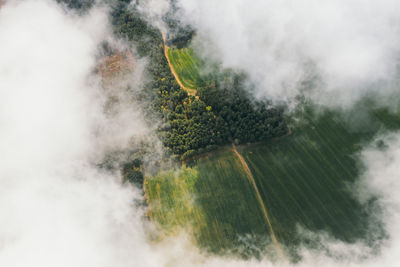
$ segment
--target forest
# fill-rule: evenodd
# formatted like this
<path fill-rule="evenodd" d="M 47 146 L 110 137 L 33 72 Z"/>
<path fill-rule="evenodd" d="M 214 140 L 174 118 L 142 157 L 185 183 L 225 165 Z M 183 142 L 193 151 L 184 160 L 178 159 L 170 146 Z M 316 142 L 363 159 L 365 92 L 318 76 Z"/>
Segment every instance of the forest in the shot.
<path fill-rule="evenodd" d="M 197 88 L 198 93 L 197 97 L 188 95 L 185 91 L 180 88 L 170 71 L 167 61 L 163 53 L 163 46 L 161 32 L 147 23 L 145 19 L 136 11 L 135 6 L 121 3 L 111 14 L 116 35 L 135 43 L 139 56 L 150 58 L 147 70 L 150 78 L 143 91 L 143 97 L 151 103 L 151 109 L 147 110 L 146 114 L 156 114 L 163 122 L 157 131 L 164 145 L 171 155 L 177 155 L 184 160 L 196 154 L 214 150 L 219 146 L 233 143 L 242 144 L 262 141 L 286 134 L 288 130 L 283 117 L 283 108 L 273 107 L 265 102 L 253 100 L 245 87 L 245 76 L 231 71 L 225 71 L 218 75 L 213 75 L 212 80 L 208 80 L 206 86 L 202 88 Z M 193 36 L 193 32 L 183 27 L 185 35 L 176 35 L 178 40 L 168 40 L 172 44 L 177 43 L 183 47 L 182 40 L 187 44 L 191 40 L 186 36 Z M 176 22 L 167 24 L 173 27 L 180 24 Z"/>
<path fill-rule="evenodd" d="M 187 160 L 195 155 L 211 151 L 228 144 L 244 144 L 263 141 L 287 134 L 288 128 L 284 119 L 284 107 L 275 107 L 264 101 L 257 101 L 250 96 L 245 87 L 246 79 L 245 75 L 229 70 L 223 70 L 208 76 L 204 87 L 197 89 L 197 96 L 191 96 L 181 89 L 172 74 L 163 52 L 163 42 L 161 32 L 149 23 L 138 10 L 135 3 L 125 0 L 120 0 L 113 3 L 110 18 L 114 31 L 115 36 L 133 44 L 137 53 L 136 57 L 147 58 L 148 64 L 146 69 L 148 80 L 137 97 L 141 103 L 148 103 L 142 107 L 148 124 L 158 123 L 157 134 L 165 148 L 167 156 L 181 160 Z M 165 18 L 166 25 L 168 25 L 170 34 L 167 43 L 179 47 L 188 46 L 195 33 L 190 27 L 183 25 L 175 19 L 171 10 Z M 140 168 L 137 164 L 130 163 L 124 166 L 135 166 L 131 168 L 123 168 L 128 180 L 140 184 L 143 179 Z M 94 1 L 56 0 L 66 3 L 68 7 L 84 10 L 92 5 Z"/>

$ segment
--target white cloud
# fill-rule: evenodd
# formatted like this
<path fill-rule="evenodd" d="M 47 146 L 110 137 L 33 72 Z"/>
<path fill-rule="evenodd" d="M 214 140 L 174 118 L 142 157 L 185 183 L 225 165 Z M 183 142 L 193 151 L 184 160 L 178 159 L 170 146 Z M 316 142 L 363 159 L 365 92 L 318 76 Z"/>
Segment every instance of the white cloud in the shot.
<path fill-rule="evenodd" d="M 94 135 L 95 131 L 102 128 L 107 121 L 103 115 L 101 93 L 91 75 L 96 63 L 95 58 L 97 47 L 107 31 L 105 14 L 97 9 L 84 18 L 69 15 L 50 1 L 29 0 L 9 3 L 0 9 L 0 41 L 2 45 L 0 52 L 0 233 L 0 265 L 9 267 L 36 266 L 106 266 L 149 265 L 154 259 L 142 257 L 141 253 L 149 250 L 140 218 L 141 211 L 133 207 L 133 201 L 137 196 L 135 189 L 121 186 L 119 177 L 102 172 L 93 167 L 92 157 L 101 147 L 104 134 Z M 143 126 L 133 118 L 130 125 Z M 113 129 L 106 129 L 108 133 L 114 134 Z"/>
<path fill-rule="evenodd" d="M 138 7 L 138 8 L 142 13 L 146 15 L 150 22 L 161 29 L 165 32 L 165 27 L 164 23 L 162 19 L 164 15 L 168 12 L 170 7 L 169 0 L 148 0 L 144 1 L 140 1 Z"/>
<path fill-rule="evenodd" d="M 151 230 L 151 225 L 144 225 L 141 219 L 143 211 L 132 204 L 137 195 L 135 189 L 121 185 L 119 176 L 103 172 L 94 166 L 92 156 L 111 144 L 114 136 L 122 146 L 131 134 L 146 132 L 138 116 L 133 109 L 119 116 L 121 124 L 107 126 L 108 120 L 102 115 L 104 98 L 93 75 L 97 46 L 107 32 L 106 20 L 103 12 L 96 9 L 83 18 L 67 14 L 52 2 L 44 0 L 25 0 L 6 4 L 0 11 L 0 144 L 0 266 L 15 267 L 38 266 L 115 267 L 140 266 L 274 266 L 271 262 L 245 261 L 206 255 L 199 252 L 185 236 L 157 244 L 150 243 L 145 232 Z M 304 251 L 305 258 L 298 266 L 397 266 L 400 239 L 398 226 L 400 222 L 398 214 L 400 201 L 396 194 L 400 189 L 397 177 L 400 160 L 400 139 L 396 134 L 385 138 L 389 148 L 383 151 L 370 146 L 361 154 L 361 158 L 368 168 L 360 183 L 365 188 L 381 195 L 382 202 L 387 208 L 383 216 L 390 238 L 381 256 L 360 263 L 355 261 L 339 262 L 316 252 Z M 363 247 L 330 241 L 328 236 L 326 244 L 338 251 L 363 251 Z M 279 14 L 291 17 L 286 10 L 280 10 Z M 231 23 L 228 18 L 217 18 L 225 23 Z M 219 2 L 214 2 L 214 8 L 221 8 Z M 242 6 L 243 13 L 250 12 Z"/>
<path fill-rule="evenodd" d="M 184 20 L 194 26 L 198 32 L 199 43 L 209 39 L 208 47 L 202 49 L 205 56 L 215 58 L 225 66 L 246 71 L 258 88 L 257 94 L 277 100 L 292 100 L 299 92 L 299 83 L 316 71 L 322 81 L 318 85 L 318 92 L 313 92 L 312 97 L 323 104 L 351 104 L 374 86 L 381 90 L 393 90 L 393 88 L 383 88 L 382 81 L 388 82 L 393 79 L 397 70 L 399 35 L 399 19 L 400 3 L 394 0 L 372 1 L 350 0 L 328 1 L 306 0 L 299 1 L 289 0 L 280 1 L 260 0 L 251 1 L 239 0 L 216 1 L 210 0 L 199 1 L 193 0 L 179 0 Z"/>

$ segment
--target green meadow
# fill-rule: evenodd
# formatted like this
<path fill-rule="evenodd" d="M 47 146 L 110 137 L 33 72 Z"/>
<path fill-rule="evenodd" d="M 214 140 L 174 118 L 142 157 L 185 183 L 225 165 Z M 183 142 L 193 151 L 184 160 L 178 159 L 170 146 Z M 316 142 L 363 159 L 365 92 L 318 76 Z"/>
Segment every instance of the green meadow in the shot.
<path fill-rule="evenodd" d="M 168 56 L 172 65 L 174 68 L 182 83 L 186 88 L 193 89 L 204 86 L 204 82 L 200 74 L 200 71 L 203 65 L 200 59 L 196 57 L 192 48 L 184 48 L 180 49 L 174 48 L 168 48 Z"/>
<path fill-rule="evenodd" d="M 315 121 L 311 121 L 299 128 L 293 129 L 292 135 L 282 140 L 272 142 L 261 145 L 253 145 L 240 150 L 251 170 L 269 213 L 275 222 L 273 226 L 278 239 L 287 245 L 295 245 L 300 240 L 296 233 L 298 226 L 313 231 L 326 231 L 336 238 L 346 241 L 351 242 L 364 237 L 368 219 L 368 215 L 363 207 L 355 200 L 350 192 L 352 184 L 359 175 L 358 162 L 354 156 L 363 141 L 369 138 L 369 133 L 358 133 L 347 130 L 346 125 L 332 114 L 326 114 Z"/>
<path fill-rule="evenodd" d="M 400 117 L 383 109 L 375 108 L 372 102 L 367 101 L 355 106 L 353 111 L 337 112 L 312 108 L 308 106 L 291 117 L 292 133 L 286 137 L 261 143 L 238 147 L 238 151 L 242 155 L 251 171 L 279 243 L 295 253 L 297 245 L 301 243 L 313 246 L 313 241 L 308 239 L 307 234 L 299 235 L 299 232 L 326 232 L 336 239 L 348 242 L 355 242 L 366 237 L 370 220 L 369 207 L 361 205 L 354 197 L 354 182 L 362 173 L 362 167 L 357 157 L 363 146 L 372 140 L 376 133 L 383 132 L 387 129 L 400 129 Z M 259 256 L 266 251 L 275 251 L 266 249 L 271 243 L 271 233 L 256 196 L 255 191 L 243 166 L 229 146 L 216 152 L 204 156 L 192 162 L 186 167 L 161 173 L 147 179 L 146 189 L 148 196 L 152 218 L 166 234 L 173 234 L 183 230 L 189 232 L 198 246 L 214 253 L 235 253 L 244 256 Z M 200 75 L 201 64 L 191 48 L 177 49 L 171 48 L 168 52 L 171 63 L 185 87 L 194 89 L 205 84 Z"/>
<path fill-rule="evenodd" d="M 159 225 L 162 230 L 172 234 L 178 233 L 181 229 L 191 233 L 199 246 L 211 252 L 238 252 L 245 256 L 249 253 L 247 247 L 248 243 L 261 245 L 269 240 L 269 232 L 252 187 L 240 162 L 232 152 L 227 149 L 205 157 L 198 161 L 197 165 L 161 173 L 146 180 L 146 192 L 150 200 L 151 218 Z"/>
<path fill-rule="evenodd" d="M 292 130 L 292 134 L 279 140 L 239 147 L 239 151 L 243 156 L 251 170 L 269 215 L 275 233 L 279 243 L 294 251 L 297 244 L 302 241 L 312 245 L 306 237 L 297 234 L 300 228 L 316 232 L 323 231 L 340 240 L 352 242 L 365 238 L 369 219 L 367 208 L 356 201 L 351 192 L 353 183 L 361 173 L 360 166 L 356 156 L 364 144 L 370 141 L 374 134 L 387 128 L 396 129 L 400 128 L 400 118 L 384 110 L 376 110 L 368 115 L 369 130 L 361 130 L 351 127 L 340 115 L 333 112 L 326 112 L 317 116 L 310 114 L 302 115 L 301 120 Z M 167 233 L 171 234 L 183 229 L 187 230 L 200 247 L 214 253 L 238 253 L 245 257 L 251 255 L 259 256 L 271 241 L 269 229 L 256 198 L 254 190 L 242 165 L 231 149 L 227 147 L 219 151 L 196 160 L 189 166 L 176 170 L 163 173 L 147 179 L 146 189 L 149 197 L 153 221 L 157 222 Z"/>

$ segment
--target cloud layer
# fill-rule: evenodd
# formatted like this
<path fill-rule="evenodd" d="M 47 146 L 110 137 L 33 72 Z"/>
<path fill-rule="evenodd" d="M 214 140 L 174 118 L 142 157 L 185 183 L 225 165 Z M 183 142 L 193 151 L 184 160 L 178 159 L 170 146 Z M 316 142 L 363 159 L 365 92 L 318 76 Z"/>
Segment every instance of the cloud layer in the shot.
<path fill-rule="evenodd" d="M 274 266 L 271 262 L 245 261 L 203 255 L 184 236 L 155 245 L 149 241 L 146 231 L 152 231 L 151 226 L 142 221 L 142 211 L 132 203 L 139 196 L 134 188 L 121 185 L 119 175 L 99 170 L 95 164 L 104 150 L 112 146 L 124 146 L 131 135 L 146 132 L 139 114 L 125 103 L 121 106 L 122 111 L 113 123 L 104 113 L 105 96 L 93 71 L 96 65 L 96 56 L 100 42 L 107 36 L 107 21 L 104 11 L 95 9 L 84 17 L 78 17 L 67 13 L 53 2 L 45 0 L 8 1 L 0 10 L 0 140 L 0 266 L 14 267 L 37 266 L 115 267 L 138 266 Z M 391 238 L 380 256 L 361 262 L 354 260 L 339 262 L 316 251 L 304 250 L 304 259 L 298 266 L 397 266 L 400 247 L 400 219 L 398 215 L 400 207 L 398 169 L 400 165 L 400 136 L 394 134 L 381 137 L 387 142 L 387 148 L 383 150 L 371 144 L 359 155 L 367 168 L 359 183 L 365 191 L 379 194 L 386 209 L 383 218 Z M 220 55 L 227 66 L 239 65 L 249 71 L 255 70 L 255 80 L 271 67 L 261 58 L 253 64 L 250 59 L 256 55 L 248 45 L 266 42 L 263 29 L 257 29 L 259 37 L 250 36 L 246 31 L 246 25 L 259 25 L 267 14 L 271 23 L 275 21 L 285 36 L 286 21 L 290 21 L 287 31 L 294 31 L 293 13 L 283 7 L 273 12 L 259 0 L 250 7 L 237 0 L 225 7 L 228 16 L 215 18 L 214 25 L 234 25 L 240 35 L 248 39 L 240 40 L 232 30 L 224 33 L 238 43 Z M 377 50 L 376 56 L 363 58 L 356 66 L 357 71 L 346 73 L 334 68 L 335 60 L 329 57 L 322 61 L 335 76 L 357 81 L 357 73 L 368 74 L 370 62 L 382 62 L 388 69 L 392 68 L 383 55 L 383 46 L 392 54 L 391 40 L 375 45 L 365 53 Z M 181 0 L 186 12 L 192 15 L 193 23 L 202 23 L 196 13 L 210 16 L 224 7 L 218 2 Z M 351 246 L 328 239 L 326 245 L 340 252 L 357 251 L 362 254 L 367 251 L 361 243 Z M 218 50 L 228 45 L 215 39 L 220 30 L 212 30 L 212 19 L 200 27 L 200 34 L 208 35 Z M 277 80 L 295 72 L 298 56 L 293 54 L 294 62 L 277 71 Z M 371 7 L 361 11 L 361 17 L 375 9 L 378 14 L 396 12 L 397 5 L 393 4 L 382 11 L 371 3 Z M 304 20 L 309 22 L 310 31 L 317 26 L 304 14 Z M 240 27 L 241 14 L 251 19 Z M 266 47 L 274 51 L 279 48 L 279 41 L 270 41 L 277 44 Z M 286 44 L 290 47 L 283 47 L 284 51 L 292 51 L 292 44 Z M 279 92 L 265 91 L 279 98 Z M 270 81 L 261 79 L 260 84 L 268 85 Z M 386 25 L 378 22 L 384 18 L 378 16 L 376 25 Z M 240 54 L 236 47 L 245 47 Z M 229 58 L 237 52 L 238 59 Z M 271 63 L 279 61 L 272 55 Z M 294 88 L 284 87 L 289 93 Z M 294 1 L 293 7 L 301 8 Z M 341 23 L 338 15 L 336 26 Z M 330 43 L 326 39 L 321 45 Z M 387 34 L 392 34 L 389 26 Z M 282 35 L 278 40 L 286 40 Z M 300 47 L 306 43 L 299 41 Z M 293 40 L 304 40 L 300 37 Z"/>
<path fill-rule="evenodd" d="M 198 38 L 205 56 L 215 58 L 225 66 L 245 71 L 257 86 L 257 96 L 265 96 L 279 101 L 292 100 L 299 92 L 303 81 L 314 80 L 319 88 L 311 93 L 314 100 L 324 104 L 331 104 L 333 95 L 335 104 L 347 105 L 352 103 L 370 90 L 393 90 L 390 85 L 396 75 L 399 55 L 399 19 L 400 3 L 394 0 L 372 1 L 349 0 L 327 1 L 307 0 L 299 1 L 287 0 L 283 1 L 257 0 L 249 2 L 244 0 L 214 1 L 178 0 L 181 11 L 181 19 L 197 28 Z"/>
<path fill-rule="evenodd" d="M 150 247 L 146 243 L 141 218 L 141 211 L 133 207 L 133 200 L 138 196 L 134 188 L 122 187 L 118 176 L 103 172 L 94 167 L 95 159 L 108 137 L 115 132 L 103 114 L 103 99 L 98 84 L 92 74 L 96 63 L 95 56 L 99 43 L 107 32 L 106 14 L 99 10 L 95 10 L 84 18 L 69 15 L 52 1 L 29 0 L 7 3 L 0 11 L 0 39 L 2 46 L 0 53 L 0 206 L 0 265 L 9 267 L 34 266 L 125 266 L 129 265 L 150 266 L 153 259 L 140 256 Z M 131 118 L 130 124 L 137 127 L 136 133 L 142 131 L 140 123 Z M 119 129 L 132 134 L 129 128 Z M 114 141 L 120 139 L 117 135 Z"/>

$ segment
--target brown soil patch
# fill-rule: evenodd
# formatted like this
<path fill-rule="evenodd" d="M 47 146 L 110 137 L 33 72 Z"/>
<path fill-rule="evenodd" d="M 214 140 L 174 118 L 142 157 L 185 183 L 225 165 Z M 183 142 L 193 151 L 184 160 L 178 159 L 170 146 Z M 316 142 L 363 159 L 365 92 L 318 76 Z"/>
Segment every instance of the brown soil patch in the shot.
<path fill-rule="evenodd" d="M 106 81 L 111 79 L 122 73 L 128 73 L 134 71 L 135 61 L 133 55 L 129 50 L 124 52 L 118 52 L 106 57 L 102 60 L 97 68 L 97 70 L 101 77 Z"/>

